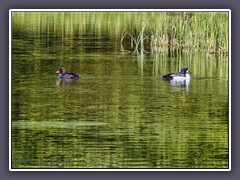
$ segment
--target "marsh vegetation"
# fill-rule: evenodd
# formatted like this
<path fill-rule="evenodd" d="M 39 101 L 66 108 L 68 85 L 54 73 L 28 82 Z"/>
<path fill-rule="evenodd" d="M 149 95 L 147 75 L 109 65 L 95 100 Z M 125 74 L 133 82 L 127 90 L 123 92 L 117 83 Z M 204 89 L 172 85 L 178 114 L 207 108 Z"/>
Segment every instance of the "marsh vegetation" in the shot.
<path fill-rule="evenodd" d="M 228 19 L 228 12 L 23 12 L 13 12 L 13 26 L 17 28 L 22 33 L 47 36 L 52 35 L 58 38 L 78 38 L 83 34 L 87 34 L 101 39 L 102 34 L 107 34 L 111 41 L 118 41 L 119 50 L 123 53 L 150 53 L 161 53 L 178 49 L 189 51 L 203 49 L 210 53 L 221 54 L 228 55 L 228 32 L 229 28 Z M 13 29 L 15 33 L 19 33 Z"/>

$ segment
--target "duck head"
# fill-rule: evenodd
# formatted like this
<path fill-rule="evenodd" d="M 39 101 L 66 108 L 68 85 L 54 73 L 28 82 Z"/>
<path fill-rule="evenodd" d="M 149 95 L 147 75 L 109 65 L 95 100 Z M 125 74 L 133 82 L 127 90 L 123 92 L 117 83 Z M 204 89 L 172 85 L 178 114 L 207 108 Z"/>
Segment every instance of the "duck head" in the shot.
<path fill-rule="evenodd" d="M 59 74 L 63 74 L 67 73 L 66 69 L 63 67 L 61 67 L 55 72 Z"/>
<path fill-rule="evenodd" d="M 180 72 L 180 74 L 185 74 L 183 75 L 190 73 L 190 70 L 187 68 L 183 68 Z"/>

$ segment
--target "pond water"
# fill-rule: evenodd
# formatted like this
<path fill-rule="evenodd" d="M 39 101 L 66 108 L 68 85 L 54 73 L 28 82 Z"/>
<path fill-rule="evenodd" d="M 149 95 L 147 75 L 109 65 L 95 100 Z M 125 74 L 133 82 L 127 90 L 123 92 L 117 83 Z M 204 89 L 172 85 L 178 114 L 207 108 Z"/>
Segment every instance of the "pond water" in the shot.
<path fill-rule="evenodd" d="M 12 45 L 12 141 L 12 168 L 228 168 L 228 125 L 229 121 L 228 86 L 228 59 L 201 52 L 181 52 L 177 51 L 156 55 L 138 56 L 134 54 L 119 54 L 119 44 L 106 38 L 97 38 L 90 36 L 64 40 L 50 36 L 46 37 L 17 35 L 13 36 Z M 171 82 L 162 80 L 161 76 L 171 72 L 179 71 L 184 67 L 188 67 L 192 72 L 190 81 L 186 83 Z M 63 65 L 68 71 L 78 73 L 82 78 L 71 83 L 59 84 L 56 70 Z"/>

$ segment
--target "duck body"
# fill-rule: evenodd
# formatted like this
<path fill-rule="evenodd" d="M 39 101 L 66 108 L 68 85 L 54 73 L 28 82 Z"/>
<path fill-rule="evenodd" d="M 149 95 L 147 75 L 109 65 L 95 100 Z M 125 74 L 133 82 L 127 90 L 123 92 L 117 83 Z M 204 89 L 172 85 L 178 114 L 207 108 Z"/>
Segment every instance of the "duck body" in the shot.
<path fill-rule="evenodd" d="M 78 74 L 71 72 L 67 72 L 65 68 L 64 67 L 60 67 L 56 73 L 60 73 L 59 74 L 58 78 L 61 80 L 70 80 L 79 79 L 80 78 Z"/>
<path fill-rule="evenodd" d="M 190 70 L 187 68 L 183 68 L 180 72 L 176 72 L 172 73 L 162 76 L 163 79 L 168 80 L 174 80 L 172 79 L 177 80 L 186 80 L 190 79 L 190 74 L 189 76 Z"/>

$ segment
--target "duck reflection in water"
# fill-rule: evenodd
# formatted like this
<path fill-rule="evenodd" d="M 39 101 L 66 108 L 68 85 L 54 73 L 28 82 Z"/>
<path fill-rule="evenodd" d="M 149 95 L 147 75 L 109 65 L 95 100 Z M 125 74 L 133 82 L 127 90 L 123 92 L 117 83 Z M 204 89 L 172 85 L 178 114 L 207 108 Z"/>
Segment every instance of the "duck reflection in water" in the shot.
<path fill-rule="evenodd" d="M 190 79 L 179 80 L 173 79 L 171 80 L 170 81 L 171 85 L 174 86 L 184 86 L 188 87 L 190 84 Z"/>
<path fill-rule="evenodd" d="M 68 84 L 74 81 L 75 80 L 67 79 L 59 79 L 57 80 L 56 81 L 56 85 L 59 86 L 63 86 Z"/>
<path fill-rule="evenodd" d="M 189 91 L 190 79 L 181 80 L 177 80 L 173 79 L 171 81 L 170 79 L 170 84 L 174 87 L 171 89 L 175 91 L 186 90 L 187 93 Z"/>

